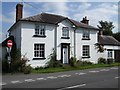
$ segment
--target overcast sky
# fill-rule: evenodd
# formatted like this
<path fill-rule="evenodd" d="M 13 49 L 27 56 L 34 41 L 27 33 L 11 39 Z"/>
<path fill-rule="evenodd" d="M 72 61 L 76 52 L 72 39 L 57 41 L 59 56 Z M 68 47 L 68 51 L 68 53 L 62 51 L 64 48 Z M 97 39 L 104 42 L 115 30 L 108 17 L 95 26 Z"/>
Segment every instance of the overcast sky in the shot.
<path fill-rule="evenodd" d="M 87 16 L 90 21 L 89 21 L 92 26 L 96 27 L 98 25 L 98 21 L 102 20 L 105 21 L 112 21 L 115 26 L 113 32 L 118 32 L 118 2 L 31 2 L 26 2 L 28 3 L 23 3 L 23 15 L 24 19 L 26 17 L 32 16 L 38 14 L 42 12 L 52 13 L 62 15 L 78 21 L 81 21 L 84 16 Z M 2 16 L 2 19 L 0 18 L 0 21 L 2 21 L 2 33 L 1 31 L 0 36 L 2 35 L 2 36 L 4 40 L 6 33 L 7 35 L 7 30 L 14 24 L 15 20 L 15 14 L 16 4 L 19 2 L 2 2 L 2 13 L 0 13 L 0 17 Z"/>

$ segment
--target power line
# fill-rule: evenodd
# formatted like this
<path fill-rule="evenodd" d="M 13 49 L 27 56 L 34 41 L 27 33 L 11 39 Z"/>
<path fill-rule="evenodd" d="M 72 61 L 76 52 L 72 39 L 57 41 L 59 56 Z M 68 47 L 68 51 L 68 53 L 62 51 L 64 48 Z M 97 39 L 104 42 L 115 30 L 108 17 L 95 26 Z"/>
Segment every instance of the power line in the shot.
<path fill-rule="evenodd" d="M 36 11 L 40 12 L 39 8 L 40 9 L 41 8 L 36 7 L 31 4 L 27 2 L 25 2 L 22 0 L 21 0 L 22 2 L 23 3 L 28 5 L 34 9 Z"/>

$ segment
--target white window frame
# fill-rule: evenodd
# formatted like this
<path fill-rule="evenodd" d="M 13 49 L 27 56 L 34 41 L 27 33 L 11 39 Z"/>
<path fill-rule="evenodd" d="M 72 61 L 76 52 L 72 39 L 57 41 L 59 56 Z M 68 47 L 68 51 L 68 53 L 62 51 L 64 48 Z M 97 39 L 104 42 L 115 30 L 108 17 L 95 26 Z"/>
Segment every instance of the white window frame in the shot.
<path fill-rule="evenodd" d="M 90 39 L 90 31 L 88 30 L 83 30 L 83 33 L 82 38 L 85 39 Z"/>
<path fill-rule="evenodd" d="M 69 37 L 69 27 L 62 27 L 62 37 Z"/>
<path fill-rule="evenodd" d="M 112 50 L 108 50 L 107 53 L 107 57 L 109 58 L 113 58 L 113 51 Z"/>
<path fill-rule="evenodd" d="M 35 43 L 34 44 L 34 58 L 45 58 L 45 44 Z"/>
<path fill-rule="evenodd" d="M 40 24 L 42 25 L 36 24 L 35 25 L 35 35 L 44 36 L 45 36 L 45 25 Z"/>
<path fill-rule="evenodd" d="M 82 56 L 85 57 L 89 57 L 90 55 L 90 46 L 88 45 L 83 45 L 82 48 Z"/>

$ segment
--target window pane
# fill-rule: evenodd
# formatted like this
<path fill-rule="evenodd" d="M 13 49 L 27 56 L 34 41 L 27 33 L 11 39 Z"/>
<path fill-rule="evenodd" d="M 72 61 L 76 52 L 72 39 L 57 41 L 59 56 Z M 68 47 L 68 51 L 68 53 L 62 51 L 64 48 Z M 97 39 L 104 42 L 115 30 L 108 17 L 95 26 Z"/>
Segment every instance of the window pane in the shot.
<path fill-rule="evenodd" d="M 83 56 L 89 56 L 89 46 L 88 45 L 84 45 L 83 48 Z"/>
<path fill-rule="evenodd" d="M 45 48 L 44 45 L 45 44 L 34 44 L 34 57 L 44 57 L 44 49 L 45 51 L 44 47 Z"/>
<path fill-rule="evenodd" d="M 35 35 L 43 35 L 41 36 L 45 35 L 45 25 L 35 25 Z"/>
<path fill-rule="evenodd" d="M 65 37 L 69 37 L 69 28 L 67 27 L 63 27 L 62 30 L 62 36 Z"/>

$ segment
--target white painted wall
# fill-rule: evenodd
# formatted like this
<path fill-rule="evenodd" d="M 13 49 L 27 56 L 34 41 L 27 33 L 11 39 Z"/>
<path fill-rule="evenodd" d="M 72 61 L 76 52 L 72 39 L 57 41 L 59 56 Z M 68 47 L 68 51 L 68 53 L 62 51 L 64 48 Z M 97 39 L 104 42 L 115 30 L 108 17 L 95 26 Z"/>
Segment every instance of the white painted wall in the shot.
<path fill-rule="evenodd" d="M 55 26 L 46 24 L 46 30 L 45 34 L 46 32 L 46 36 L 45 38 L 39 37 L 33 37 L 33 36 L 35 32 L 35 23 L 29 23 L 31 22 L 25 23 L 26 22 L 22 23 L 22 27 L 21 27 L 22 29 L 21 34 L 22 32 L 21 36 L 22 34 L 21 38 L 22 36 L 21 43 L 21 51 L 22 55 L 26 55 L 27 59 L 28 57 L 30 61 L 29 64 L 31 64 L 32 67 L 42 66 L 46 65 L 45 64 L 48 60 L 49 55 L 52 53 L 52 49 L 54 48 L 54 34 Z M 42 43 L 40 44 L 44 43 L 45 45 L 45 58 L 47 59 L 43 60 L 33 60 L 34 56 L 34 43 Z"/>
<path fill-rule="evenodd" d="M 55 36 L 54 38 L 55 32 L 55 28 L 56 26 L 48 24 L 46 24 L 46 36 L 45 38 L 37 37 L 33 37 L 33 36 L 35 32 L 35 23 L 31 22 L 22 22 L 17 24 L 17 27 L 13 27 L 15 28 L 11 31 L 11 33 L 15 38 L 15 42 L 17 43 L 17 47 L 21 49 L 21 51 L 22 55 L 26 55 L 26 57 L 30 60 L 29 63 L 32 67 L 43 66 L 47 63 L 49 55 L 52 53 L 52 49 L 54 48 L 55 42 Z M 104 53 L 97 53 L 97 51 L 94 44 L 98 42 L 97 39 L 97 31 L 95 30 L 90 30 L 90 40 L 82 40 L 83 29 L 84 30 L 86 30 L 87 29 L 79 28 L 76 31 L 76 56 L 77 60 L 88 60 L 96 64 L 99 57 L 103 57 L 107 58 L 107 54 L 106 50 Z M 74 56 L 74 28 L 72 28 L 73 25 L 67 20 L 63 20 L 65 21 L 60 22 L 57 27 L 57 60 L 60 60 L 61 58 L 61 43 L 70 43 L 70 57 Z M 41 60 L 33 60 L 34 56 L 34 43 L 44 43 L 45 45 L 45 58 L 47 59 Z M 89 45 L 90 47 L 90 58 L 83 59 L 82 56 L 82 46 L 85 45 Z M 69 31 L 70 39 L 61 39 L 62 35 L 62 27 L 69 27 Z M 120 49 L 120 46 L 105 46 L 106 49 L 111 49 L 115 50 Z"/>
<path fill-rule="evenodd" d="M 18 23 L 16 27 L 14 27 L 11 31 L 11 35 L 13 35 L 16 43 L 17 44 L 17 48 L 21 50 L 21 23 Z"/>
<path fill-rule="evenodd" d="M 96 63 L 96 57 L 97 59 L 96 54 L 95 45 L 93 44 L 97 43 L 97 30 L 90 30 L 90 40 L 82 40 L 83 30 L 87 30 L 88 29 L 78 28 L 76 32 L 76 56 L 77 60 L 87 60 L 92 62 L 95 63 Z M 82 46 L 84 45 L 89 45 L 90 49 L 90 58 L 85 58 L 83 59 L 82 56 Z"/>
<path fill-rule="evenodd" d="M 73 24 L 72 24 L 67 20 L 65 20 L 63 21 L 58 24 L 59 26 L 57 28 L 57 60 L 60 60 L 61 58 L 61 43 L 70 43 L 70 56 L 71 58 L 74 54 L 74 29 L 72 28 Z M 62 35 L 62 28 L 65 27 L 69 27 L 69 35 L 70 39 L 61 39 Z"/>

